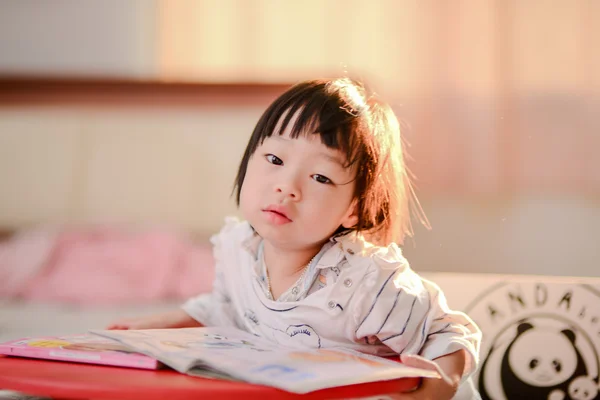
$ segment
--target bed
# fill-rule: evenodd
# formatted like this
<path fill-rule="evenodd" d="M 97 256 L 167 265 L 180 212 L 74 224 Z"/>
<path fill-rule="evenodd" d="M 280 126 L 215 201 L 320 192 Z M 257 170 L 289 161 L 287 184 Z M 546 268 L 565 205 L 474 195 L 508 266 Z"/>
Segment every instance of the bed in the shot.
<path fill-rule="evenodd" d="M 128 229 L 103 226 L 82 228 L 39 227 L 2 235 L 0 244 L 0 341 L 35 335 L 55 335 L 84 332 L 90 329 L 102 328 L 115 319 L 159 312 L 176 307 L 187 297 L 210 290 L 213 277 L 212 250 L 207 239 L 194 238 L 179 231 L 158 228 Z"/>
<path fill-rule="evenodd" d="M 115 319 L 159 312 L 177 307 L 187 296 L 210 290 L 213 275 L 211 250 L 207 240 L 197 241 L 180 233 L 162 230 L 126 231 L 103 227 L 83 230 L 33 230 L 8 236 L 0 244 L 0 293 L 5 294 L 0 301 L 0 341 L 30 336 L 57 335 L 83 332 L 104 327 Z M 509 383 L 501 367 L 511 351 L 525 336 L 536 345 L 521 347 L 519 359 L 525 362 L 539 354 L 550 355 L 557 359 L 569 359 L 577 353 L 586 373 L 576 369 L 561 377 L 557 387 L 564 392 L 575 385 L 584 384 L 597 391 L 600 364 L 600 279 L 587 277 L 564 277 L 423 272 L 422 276 L 437 283 L 443 290 L 451 308 L 467 312 L 483 332 L 481 355 L 487 366 L 476 374 L 473 381 L 480 391 L 499 398 L 517 382 L 522 386 L 518 389 L 533 399 L 541 393 L 546 397 L 548 386 L 541 381 L 537 384 L 515 375 Z M 520 370 L 518 366 L 508 364 L 515 372 Z M 553 346 L 545 346 L 550 339 Z"/>

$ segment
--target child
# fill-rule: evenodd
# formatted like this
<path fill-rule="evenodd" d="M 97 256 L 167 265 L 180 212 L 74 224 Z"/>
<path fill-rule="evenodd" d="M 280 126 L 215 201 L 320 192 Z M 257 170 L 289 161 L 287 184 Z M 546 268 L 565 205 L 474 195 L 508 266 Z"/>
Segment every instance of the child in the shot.
<path fill-rule="evenodd" d="M 109 329 L 175 328 L 206 325 L 235 327 L 289 346 L 329 347 L 342 346 L 377 355 L 400 354 L 404 363 L 439 370 L 446 379 L 428 379 L 414 392 L 403 394 L 398 398 L 451 399 L 459 385 L 476 367 L 481 333 L 465 314 L 450 310 L 440 289 L 411 270 L 396 242 L 401 243 L 405 235 L 411 233 L 410 210 L 413 195 L 404 162 L 398 121 L 390 107 L 367 95 L 362 85 L 347 78 L 308 81 L 295 85 L 272 103 L 257 123 L 241 161 L 235 184 L 236 200 L 246 221 L 227 219 L 224 228 L 211 239 L 216 260 L 216 277 L 212 293 L 189 299 L 180 310 L 155 316 L 115 322 Z"/>

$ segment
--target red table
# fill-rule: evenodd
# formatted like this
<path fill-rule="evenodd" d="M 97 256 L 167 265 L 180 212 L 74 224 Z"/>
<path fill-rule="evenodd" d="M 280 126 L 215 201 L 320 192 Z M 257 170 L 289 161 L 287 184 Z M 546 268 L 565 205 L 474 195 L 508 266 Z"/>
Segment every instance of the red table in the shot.
<path fill-rule="evenodd" d="M 238 382 L 191 377 L 168 369 L 153 371 L 65 362 L 29 359 L 0 356 L 0 388 L 59 399 L 87 399 L 110 400 L 140 399 L 153 400 L 173 400 L 197 398 L 217 398 L 221 400 L 236 398 L 253 399 L 320 399 L 351 398 L 406 391 L 416 386 L 419 378 L 408 378 L 389 381 L 362 384 L 322 390 L 303 395 L 293 394 L 274 388 Z"/>

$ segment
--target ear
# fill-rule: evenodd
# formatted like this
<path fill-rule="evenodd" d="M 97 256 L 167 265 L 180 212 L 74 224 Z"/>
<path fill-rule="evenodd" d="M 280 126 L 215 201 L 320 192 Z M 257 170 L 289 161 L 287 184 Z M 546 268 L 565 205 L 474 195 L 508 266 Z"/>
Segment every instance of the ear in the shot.
<path fill-rule="evenodd" d="M 574 332 L 570 329 L 565 329 L 560 332 L 563 334 L 568 338 L 571 343 L 575 344 L 575 341 L 576 337 Z"/>
<path fill-rule="evenodd" d="M 517 330 L 519 336 L 521 334 L 528 330 L 533 329 L 533 325 L 528 322 L 527 322 L 524 321 L 519 324 Z"/>
<path fill-rule="evenodd" d="M 357 201 L 355 198 L 351 203 L 346 213 L 341 222 L 341 224 L 344 228 L 348 229 L 352 228 L 356 226 L 358 222 L 358 218 Z"/>

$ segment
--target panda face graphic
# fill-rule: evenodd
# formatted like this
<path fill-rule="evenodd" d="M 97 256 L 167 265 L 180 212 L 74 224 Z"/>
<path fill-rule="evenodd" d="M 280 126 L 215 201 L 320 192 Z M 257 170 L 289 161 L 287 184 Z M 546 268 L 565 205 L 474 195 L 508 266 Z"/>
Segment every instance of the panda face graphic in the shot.
<path fill-rule="evenodd" d="M 554 332 L 531 329 L 523 333 L 514 344 L 509 356 L 509 364 L 514 373 L 524 382 L 536 387 L 548 387 L 557 385 L 569 379 L 575 371 L 578 363 L 577 355 L 573 350 L 573 345 L 565 335 Z M 544 344 L 544 349 L 540 350 L 540 344 Z"/>
<path fill-rule="evenodd" d="M 582 376 L 573 380 L 570 384 L 568 390 L 569 396 L 574 400 L 590 400 L 595 399 L 598 394 L 599 390 L 598 385 L 593 379 L 587 376 Z"/>
<path fill-rule="evenodd" d="M 482 289 L 480 293 L 465 310 L 482 330 L 481 363 L 474 376 L 482 400 L 540 399 L 545 400 L 600 400 L 599 376 L 600 372 L 600 315 L 598 306 L 600 302 L 600 284 L 585 279 L 579 282 L 563 280 L 539 281 L 512 277 L 504 282 L 499 282 Z"/>

